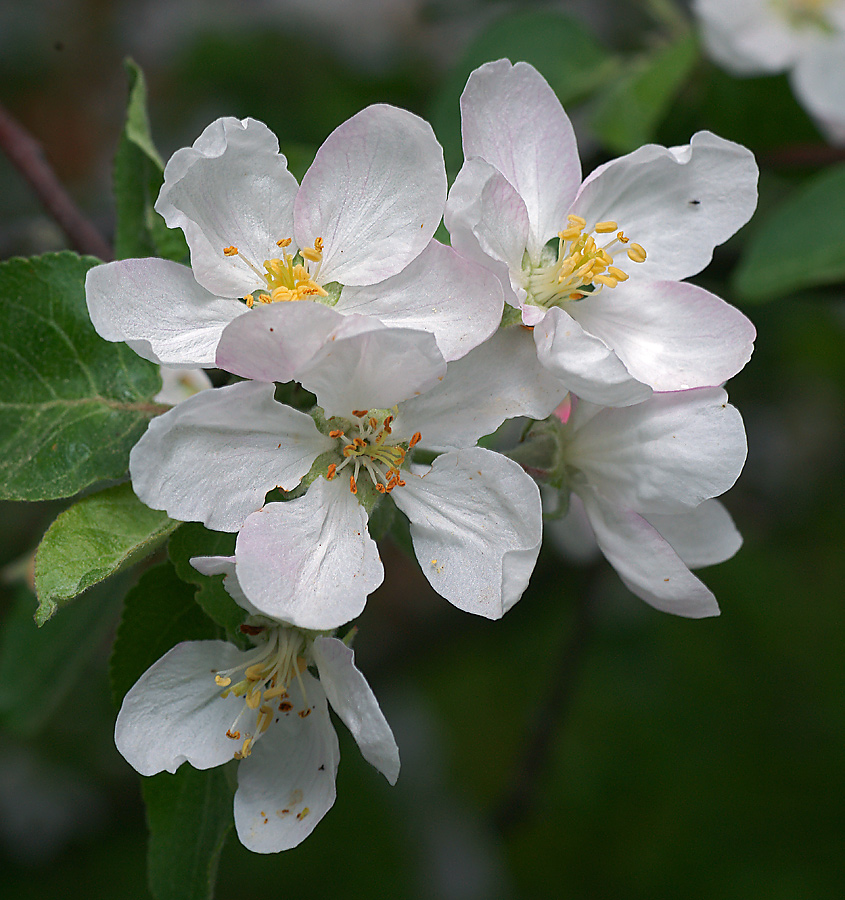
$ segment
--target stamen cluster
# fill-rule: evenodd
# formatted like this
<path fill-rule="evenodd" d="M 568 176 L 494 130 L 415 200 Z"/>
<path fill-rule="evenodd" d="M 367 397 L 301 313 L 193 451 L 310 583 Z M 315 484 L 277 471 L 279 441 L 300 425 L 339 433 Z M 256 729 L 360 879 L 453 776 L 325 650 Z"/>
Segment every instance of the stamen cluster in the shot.
<path fill-rule="evenodd" d="M 298 679 L 304 697 L 306 692 L 300 676 L 307 666 L 304 656 L 305 640 L 301 632 L 293 629 L 274 626 L 257 628 L 242 626 L 247 633 L 259 635 L 264 641 L 241 664 L 230 670 L 220 671 L 215 674 L 215 683 L 224 689 L 220 696 L 224 698 L 232 695 L 244 698 L 244 706 L 226 733 L 230 739 L 240 742 L 242 735 L 237 725 L 248 710 L 259 710 L 254 732 L 245 732 L 242 747 L 233 754 L 235 759 L 242 759 L 250 755 L 254 740 L 268 729 L 277 712 L 288 713 L 294 709 L 286 689 L 294 678 Z M 307 706 L 297 713 L 303 719 L 311 713 Z M 244 676 L 232 685 L 232 676 L 242 671 Z"/>
<path fill-rule="evenodd" d="M 646 259 L 646 252 L 640 244 L 630 242 L 614 221 L 597 222 L 591 232 L 585 232 L 586 220 L 578 215 L 568 215 L 569 226 L 558 234 L 558 250 L 556 259 L 550 264 L 530 269 L 526 285 L 530 301 L 537 305 L 545 307 L 557 305 L 567 300 L 578 300 L 605 287 L 613 288 L 630 277 L 623 270 L 613 265 L 614 259 L 608 251 L 618 245 L 630 245 L 626 251 L 631 262 L 640 263 Z M 592 233 L 599 235 L 617 232 L 614 237 L 600 247 Z"/>
<path fill-rule="evenodd" d="M 298 301 L 319 296 L 325 297 L 329 294 L 317 283 L 323 255 L 323 240 L 319 237 L 315 239 L 313 248 L 308 247 L 301 249 L 297 255 L 302 261 L 295 263 L 296 256 L 284 252 L 283 257 L 263 261 L 263 272 L 234 246 L 224 247 L 223 254 L 228 257 L 237 256 L 245 262 L 253 272 L 266 282 L 269 293 L 249 294 L 244 297 L 248 307 L 252 308 L 256 302 L 264 303 Z M 276 242 L 278 247 L 287 248 L 292 242 L 289 237 Z M 310 272 L 309 263 L 316 264 L 314 271 Z"/>
<path fill-rule="evenodd" d="M 343 429 L 332 429 L 328 436 L 340 441 L 342 462 L 338 464 L 333 463 L 328 466 L 327 478 L 331 480 L 348 465 L 354 469 L 350 476 L 350 492 L 357 494 L 357 481 L 362 468 L 368 473 L 376 490 L 380 493 L 389 493 L 394 487 L 406 485 L 401 476 L 401 467 L 408 453 L 421 439 L 421 434 L 417 431 L 408 443 L 391 443 L 389 439 L 392 432 L 391 424 L 395 418 L 393 414 L 379 415 L 383 411 L 353 410 L 352 415 L 357 421 L 352 423 L 348 434 Z"/>

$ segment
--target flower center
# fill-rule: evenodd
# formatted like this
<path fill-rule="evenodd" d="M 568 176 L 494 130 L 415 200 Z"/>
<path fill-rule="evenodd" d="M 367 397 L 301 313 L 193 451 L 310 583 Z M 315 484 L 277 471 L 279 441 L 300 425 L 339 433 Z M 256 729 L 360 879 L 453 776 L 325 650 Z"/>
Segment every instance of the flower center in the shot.
<path fill-rule="evenodd" d="M 558 234 L 557 257 L 549 261 L 547 257 L 539 266 L 528 265 L 526 284 L 528 302 L 544 307 L 559 305 L 568 300 L 579 300 L 606 287 L 613 288 L 630 277 L 623 270 L 614 265 L 614 259 L 610 251 L 617 252 L 627 245 L 627 256 L 633 263 L 642 263 L 646 258 L 646 251 L 641 245 L 630 241 L 613 221 L 598 222 L 591 231 L 586 231 L 586 221 L 578 215 L 568 215 L 569 226 Z M 604 235 L 613 235 L 600 244 Z"/>
<path fill-rule="evenodd" d="M 797 29 L 806 28 L 816 28 L 826 32 L 832 32 L 833 29 L 828 17 L 827 12 L 832 0 L 771 0 L 772 5 L 779 14 L 793 27 Z"/>
<path fill-rule="evenodd" d="M 356 495 L 358 490 L 357 481 L 362 469 L 368 474 L 376 490 L 380 493 L 389 493 L 395 487 L 404 485 L 401 475 L 401 467 L 409 450 L 417 444 L 422 436 L 416 432 L 408 442 L 396 442 L 391 439 L 393 415 L 384 410 L 353 410 L 350 425 L 347 429 L 332 429 L 328 436 L 337 440 L 342 460 L 339 464 L 333 463 L 328 466 L 327 478 L 331 480 L 345 468 L 350 467 L 350 491 Z"/>
<path fill-rule="evenodd" d="M 263 279 L 267 287 L 267 292 L 246 295 L 244 299 L 248 307 L 252 308 L 256 302 L 267 303 L 311 299 L 317 296 L 325 297 L 329 295 L 317 282 L 322 262 L 323 250 L 323 240 L 319 237 L 315 239 L 313 248 L 307 247 L 302 249 L 295 256 L 284 252 L 281 258 L 265 260 L 263 264 L 264 271 L 246 257 L 234 246 L 224 247 L 223 254 L 228 257 L 238 256 L 259 278 Z M 282 249 L 288 247 L 292 242 L 290 238 L 277 241 L 277 246 Z M 294 262 L 298 258 L 301 262 Z"/>
<path fill-rule="evenodd" d="M 234 752 L 234 758 L 241 759 L 250 755 L 254 741 L 267 730 L 279 712 L 286 714 L 294 710 L 287 689 L 295 677 L 298 681 L 304 698 L 306 693 L 300 674 L 308 666 L 304 657 L 305 638 L 298 630 L 285 627 L 258 628 L 265 641 L 248 654 L 236 668 L 214 672 L 216 685 L 224 689 L 220 696 L 224 698 L 233 695 L 244 698 L 244 706 L 226 733 L 230 739 L 243 742 L 241 748 Z M 258 710 L 254 730 L 241 732 L 239 722 L 253 710 Z M 310 707 L 306 706 L 297 713 L 303 719 L 310 714 Z M 233 684 L 233 677 L 239 674 L 241 679 Z"/>

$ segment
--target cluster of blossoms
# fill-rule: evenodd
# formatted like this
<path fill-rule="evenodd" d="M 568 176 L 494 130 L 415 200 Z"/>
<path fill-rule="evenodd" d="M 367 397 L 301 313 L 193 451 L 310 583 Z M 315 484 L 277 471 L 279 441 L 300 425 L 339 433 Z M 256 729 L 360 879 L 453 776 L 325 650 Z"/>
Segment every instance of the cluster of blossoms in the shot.
<path fill-rule="evenodd" d="M 703 41 L 708 54 L 722 67 L 739 76 L 764 75 L 787 71 L 796 97 L 832 143 L 845 144 L 845 2 L 841 0 L 694 0 L 693 9 L 701 24 Z"/>
<path fill-rule="evenodd" d="M 747 453 L 743 425 L 721 387 L 750 357 L 755 330 L 742 314 L 702 288 L 681 281 L 707 265 L 714 249 L 747 221 L 756 203 L 756 166 L 749 151 L 704 131 L 683 148 L 646 147 L 595 170 L 582 184 L 574 132 L 551 88 L 530 65 L 499 60 L 472 73 L 461 101 L 465 163 L 448 196 L 441 149 L 425 121 L 389 106 L 370 106 L 335 130 L 298 186 L 271 132 L 255 120 L 220 119 L 169 161 L 157 209 L 189 241 L 191 268 L 158 259 L 130 259 L 92 268 L 86 285 L 90 315 L 99 333 L 168 368 L 216 367 L 243 380 L 200 391 L 156 419 L 130 455 L 134 491 L 151 507 L 237 535 L 234 556 L 193 558 L 199 572 L 218 575 L 247 616 L 241 629 L 255 645 L 250 651 L 219 641 L 179 644 L 149 669 L 126 696 L 116 727 L 117 748 L 142 775 L 174 770 L 185 761 L 201 769 L 240 759 L 234 817 L 241 842 L 258 853 L 287 849 L 306 837 L 333 803 L 338 751 L 326 701 L 349 728 L 366 758 L 393 783 L 400 767 L 394 737 L 347 644 L 331 635 L 359 615 L 384 573 L 368 523 L 391 504 L 407 517 L 416 558 L 434 590 L 460 609 L 497 620 L 524 594 L 542 543 L 542 500 L 583 523 L 630 589 L 658 609 L 696 618 L 719 612 L 714 597 L 689 569 L 727 559 L 741 539 L 717 498 L 736 481 Z M 507 455 L 477 444 L 516 417 L 524 420 L 523 439 Z M 277 386 L 292 381 L 313 400 L 299 409 L 277 401 Z M 442 217 L 451 233 L 451 248 L 432 239 Z"/>

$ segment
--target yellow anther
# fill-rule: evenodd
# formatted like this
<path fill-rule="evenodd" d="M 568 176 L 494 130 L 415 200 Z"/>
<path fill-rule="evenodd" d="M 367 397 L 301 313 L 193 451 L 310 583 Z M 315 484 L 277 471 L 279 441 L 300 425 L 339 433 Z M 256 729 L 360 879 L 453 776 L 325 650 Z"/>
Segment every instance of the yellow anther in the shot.
<path fill-rule="evenodd" d="M 573 226 L 558 233 L 558 237 L 563 241 L 574 240 L 581 234 L 581 228 L 577 226 Z"/>
<path fill-rule="evenodd" d="M 628 243 L 629 239 L 624 235 L 623 231 L 619 231 L 616 236 L 617 240 L 624 244 Z"/>
<path fill-rule="evenodd" d="M 595 232 L 601 234 L 614 232 L 618 227 L 618 223 L 608 220 L 609 221 L 598 222 L 595 226 Z"/>
<path fill-rule="evenodd" d="M 333 463 L 329 465 L 327 475 L 327 480 L 331 480 L 335 477 L 337 466 L 337 464 Z"/>
<path fill-rule="evenodd" d="M 303 258 L 313 262 L 319 262 L 323 255 L 315 249 L 306 247 L 300 250 L 300 253 Z"/>
<path fill-rule="evenodd" d="M 285 685 L 278 685 L 264 691 L 264 697 L 265 701 L 274 699 L 278 697 L 283 697 L 287 696 L 287 689 Z"/>
<path fill-rule="evenodd" d="M 248 294 L 244 299 L 248 308 L 253 308 L 255 302 L 254 298 L 252 294 Z"/>
<path fill-rule="evenodd" d="M 234 731 L 233 733 L 230 729 L 226 731 L 226 736 L 231 739 L 236 740 L 240 740 L 241 736 L 240 731 Z"/>
<path fill-rule="evenodd" d="M 251 681 L 260 681 L 265 670 L 265 663 L 257 663 L 247 668 L 245 671 L 246 678 Z"/>
<path fill-rule="evenodd" d="M 221 687 L 228 687 L 231 683 L 231 678 L 223 676 L 217 675 L 216 674 L 215 679 L 216 684 Z"/>
<path fill-rule="evenodd" d="M 586 226 L 586 220 L 578 215 L 571 214 L 567 216 L 567 219 L 571 225 L 578 225 L 582 231 Z"/>
<path fill-rule="evenodd" d="M 232 245 L 224 248 L 223 251 L 224 255 L 228 257 L 236 256 L 239 252 L 238 248 Z"/>
<path fill-rule="evenodd" d="M 350 490 L 353 495 L 357 494 L 357 486 L 356 481 L 354 475 L 350 475 Z"/>
<path fill-rule="evenodd" d="M 316 237 L 314 244 L 315 248 L 318 253 L 322 254 L 324 247 L 324 243 L 322 237 Z"/>
<path fill-rule="evenodd" d="M 613 288 L 617 286 L 618 282 L 614 277 L 604 274 L 598 274 L 593 277 L 593 282 L 601 284 Z"/>
<path fill-rule="evenodd" d="M 343 430 L 336 429 L 329 432 L 329 437 L 335 439 L 343 435 L 344 434 Z"/>
<path fill-rule="evenodd" d="M 253 691 L 246 694 L 245 699 L 246 705 L 251 709 L 257 709 L 261 700 L 261 691 Z"/>
<path fill-rule="evenodd" d="M 286 238 L 281 240 L 276 241 L 276 245 L 281 248 L 288 247 L 292 242 L 292 238 Z"/>
<path fill-rule="evenodd" d="M 645 249 L 639 243 L 632 243 L 627 252 L 628 257 L 633 261 L 637 263 L 643 262 L 647 257 Z"/>
<path fill-rule="evenodd" d="M 421 440 L 421 433 L 416 431 L 409 441 L 409 447 L 412 448 Z"/>
<path fill-rule="evenodd" d="M 629 277 L 627 273 L 618 268 L 614 266 L 609 266 L 607 271 L 609 275 L 612 275 L 618 282 L 622 282 L 626 281 Z"/>
<path fill-rule="evenodd" d="M 353 410 L 352 415 L 357 418 L 362 418 L 368 415 L 369 410 Z"/>

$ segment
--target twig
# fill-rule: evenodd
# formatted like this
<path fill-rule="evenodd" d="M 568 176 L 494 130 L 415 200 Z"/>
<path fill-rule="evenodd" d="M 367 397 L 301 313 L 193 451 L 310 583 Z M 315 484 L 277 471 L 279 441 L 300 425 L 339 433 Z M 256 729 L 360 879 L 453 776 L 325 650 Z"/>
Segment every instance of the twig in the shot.
<path fill-rule="evenodd" d="M 593 622 L 591 587 L 595 578 L 587 578 L 579 595 L 573 627 L 562 646 L 557 667 L 550 675 L 550 686 L 547 696 L 540 702 L 528 732 L 525 751 L 519 761 L 509 789 L 493 816 L 495 824 L 502 833 L 509 832 L 529 815 L 534 805 L 536 792 L 542 777 L 547 770 L 555 735 L 567 715 L 574 696 L 580 671 Z"/>
<path fill-rule="evenodd" d="M 32 188 L 47 212 L 63 230 L 74 249 L 81 253 L 93 255 L 107 261 L 113 260 L 113 253 L 109 245 L 94 226 L 84 217 L 63 187 L 45 158 L 41 147 L 28 131 L 13 118 L 0 103 L 0 147 Z"/>

